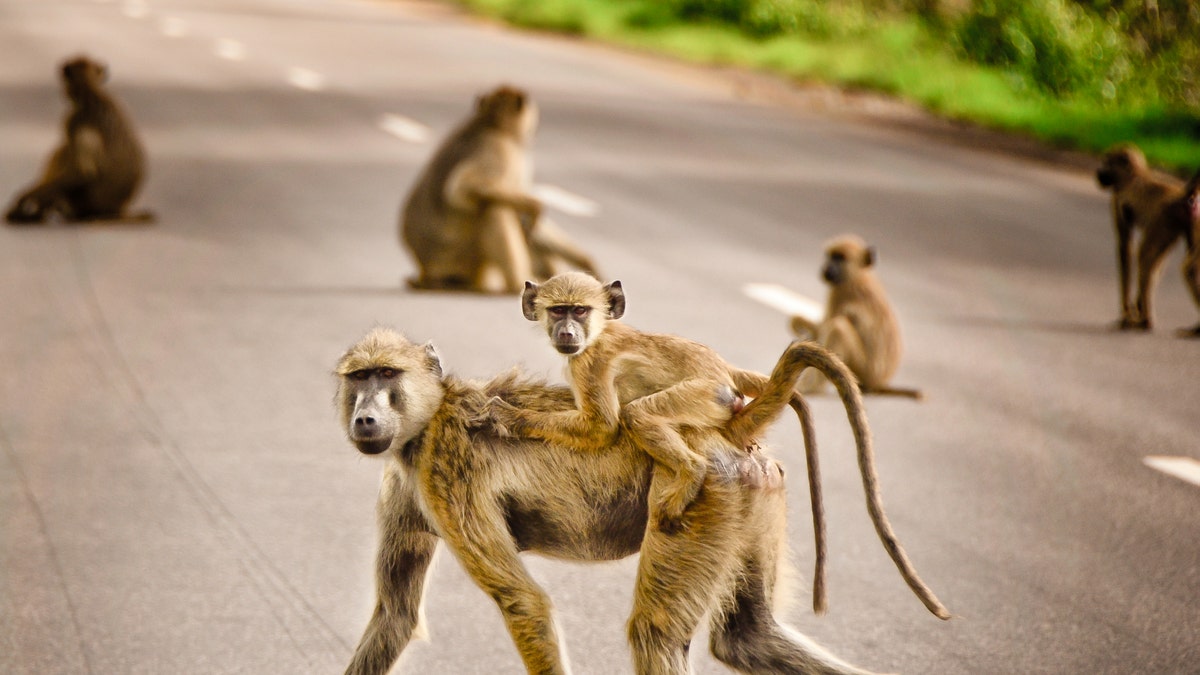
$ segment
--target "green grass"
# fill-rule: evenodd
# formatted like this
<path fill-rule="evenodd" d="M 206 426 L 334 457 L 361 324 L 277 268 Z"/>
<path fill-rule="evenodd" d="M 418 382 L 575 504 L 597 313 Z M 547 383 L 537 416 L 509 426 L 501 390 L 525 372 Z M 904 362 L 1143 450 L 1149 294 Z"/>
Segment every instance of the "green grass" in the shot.
<path fill-rule="evenodd" d="M 848 28 L 818 26 L 819 35 L 790 30 L 759 39 L 730 24 L 680 22 L 656 0 L 458 0 L 469 9 L 522 27 L 577 35 L 704 64 L 744 67 L 797 80 L 881 92 L 916 104 L 940 116 L 1036 138 L 1055 146 L 1099 152 L 1118 142 L 1135 142 L 1153 162 L 1166 168 L 1188 173 L 1200 165 L 1200 113 L 1179 106 L 1169 107 L 1157 101 L 1153 91 L 1122 90 L 1121 102 L 1085 91 L 1064 95 L 1050 94 L 1019 73 L 962 60 L 948 42 L 913 17 L 894 13 L 883 19 L 843 11 L 839 18 Z"/>

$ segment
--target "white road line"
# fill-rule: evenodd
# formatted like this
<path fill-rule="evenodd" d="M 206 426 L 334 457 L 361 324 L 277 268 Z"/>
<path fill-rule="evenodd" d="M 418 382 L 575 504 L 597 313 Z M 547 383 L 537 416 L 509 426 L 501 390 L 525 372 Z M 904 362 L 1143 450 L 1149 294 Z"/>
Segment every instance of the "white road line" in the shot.
<path fill-rule="evenodd" d="M 184 19 L 177 17 L 165 17 L 160 23 L 160 30 L 162 34 L 168 37 L 177 38 L 185 36 L 190 31 L 187 23 Z"/>
<path fill-rule="evenodd" d="M 399 115 L 389 113 L 381 116 L 378 122 L 378 127 L 384 131 L 402 140 L 413 143 L 422 143 L 429 139 L 430 133 L 429 128 L 412 119 Z"/>
<path fill-rule="evenodd" d="M 215 42 L 214 49 L 214 53 L 218 56 L 225 59 L 233 61 L 243 61 L 246 57 L 246 50 L 244 45 L 239 41 L 227 38 L 220 38 Z"/>
<path fill-rule="evenodd" d="M 1186 457 L 1152 456 L 1147 456 L 1142 461 L 1148 466 L 1162 472 L 1193 484 L 1200 486 L 1200 464 L 1197 460 Z"/>
<path fill-rule="evenodd" d="M 323 75 L 312 70 L 300 67 L 291 67 L 287 72 L 286 78 L 289 83 L 297 88 L 309 91 L 319 91 L 325 88 L 325 79 Z"/>
<path fill-rule="evenodd" d="M 570 215 L 586 217 L 595 216 L 599 211 L 599 205 L 590 199 L 574 194 L 556 186 L 544 184 L 532 185 L 531 193 L 545 204 Z"/>
<path fill-rule="evenodd" d="M 749 297 L 789 316 L 801 316 L 813 322 L 818 322 L 824 317 L 824 306 L 820 303 L 777 284 L 757 283 L 748 283 L 743 286 L 743 293 Z"/>

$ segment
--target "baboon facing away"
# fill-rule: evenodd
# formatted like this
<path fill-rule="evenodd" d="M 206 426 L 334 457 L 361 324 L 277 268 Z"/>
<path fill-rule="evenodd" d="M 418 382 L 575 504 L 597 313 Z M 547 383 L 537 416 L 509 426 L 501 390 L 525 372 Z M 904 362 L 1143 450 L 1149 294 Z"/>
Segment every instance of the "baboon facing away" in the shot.
<path fill-rule="evenodd" d="M 781 566 L 785 565 L 786 508 L 782 474 L 777 462 L 729 443 L 719 434 L 703 429 L 684 429 L 686 442 L 710 459 L 703 489 L 686 515 L 690 525 L 672 536 L 647 525 L 647 499 L 653 464 L 622 435 L 604 450 L 587 455 L 533 440 L 501 437 L 487 425 L 481 410 L 493 395 L 525 410 L 564 411 L 574 407 L 570 389 L 523 380 L 514 373 L 481 384 L 444 375 L 432 346 L 414 345 L 390 329 L 376 329 L 347 351 L 338 364 L 338 409 L 348 437 L 363 454 L 388 454 L 378 505 L 380 535 L 376 573 L 377 604 L 346 673 L 354 675 L 384 675 L 413 636 L 423 635 L 421 606 L 427 570 L 439 541 L 445 543 L 475 582 L 494 598 L 529 673 L 557 675 L 569 672 L 554 621 L 550 599 L 529 574 L 517 555 L 524 550 L 569 560 L 614 560 L 641 551 L 628 634 L 636 673 L 644 675 L 687 675 L 687 649 L 701 619 L 709 618 L 711 652 L 720 660 L 743 673 L 865 674 L 832 656 L 804 637 L 780 625 L 771 613 Z"/>
<path fill-rule="evenodd" d="M 61 76 L 71 108 L 63 123 L 64 140 L 51 156 L 39 180 L 15 199 L 6 215 L 6 221 L 15 224 L 41 223 L 54 214 L 69 222 L 104 220 L 152 221 L 153 216 L 147 212 L 127 214 L 126 209 L 142 183 L 145 162 L 143 149 L 127 114 L 115 97 L 104 88 L 108 71 L 104 64 L 82 56 L 65 61 L 61 67 Z"/>
<path fill-rule="evenodd" d="M 509 432 L 591 454 L 610 446 L 622 426 L 637 445 L 672 475 L 658 479 L 651 511 L 656 526 L 669 534 L 677 530 L 706 473 L 707 458 L 691 449 L 679 433 L 687 427 L 717 429 L 736 447 L 742 447 L 762 433 L 764 427 L 777 418 L 784 405 L 793 405 L 804 428 L 817 547 L 817 565 L 814 577 L 814 610 L 824 611 L 824 530 L 816 454 L 807 407 L 794 389 L 803 369 L 810 366 L 834 382 L 843 400 L 854 432 L 870 513 L 882 540 L 905 580 L 931 611 L 944 619 L 950 615 L 915 572 L 884 515 L 875 474 L 872 445 L 861 399 L 851 371 L 822 347 L 801 342 L 790 345 L 769 377 L 733 367 L 708 347 L 677 336 L 645 333 L 618 321 L 625 309 L 625 294 L 619 281 L 604 285 L 589 275 L 573 272 L 554 277 L 541 286 L 528 282 L 522 297 L 522 310 L 528 320 L 540 322 L 557 350 L 568 356 L 568 377 L 577 407 L 564 411 L 527 410 L 495 398 L 489 405 L 490 418 Z M 744 409 L 733 404 L 743 393 L 754 398 Z"/>
<path fill-rule="evenodd" d="M 417 263 L 419 274 L 408 282 L 414 288 L 519 294 L 524 280 L 533 277 L 546 278 L 567 264 L 594 272 L 590 257 L 575 245 L 558 226 L 544 216 L 542 203 L 530 194 L 532 166 L 528 149 L 538 122 L 538 106 L 526 92 L 510 86 L 502 86 L 478 99 L 472 115 L 441 144 L 408 195 L 401 217 L 400 238 Z"/>
<path fill-rule="evenodd" d="M 841 358 L 855 375 L 863 393 L 899 395 L 920 399 L 923 394 L 917 389 L 892 387 L 890 381 L 899 366 L 902 350 L 902 343 L 898 319 L 881 283 L 873 272 L 876 250 L 856 235 L 845 235 L 828 242 L 821 276 L 830 286 L 825 316 L 819 323 L 800 316 L 792 317 L 791 324 L 792 332 L 801 339 L 811 339 L 825 346 Z M 819 372 L 809 371 L 801 376 L 799 387 L 804 392 L 818 391 L 823 385 L 824 379 Z"/>
<path fill-rule="evenodd" d="M 1136 146 L 1126 144 L 1114 148 L 1106 154 L 1096 176 L 1101 187 L 1112 191 L 1111 207 L 1116 233 L 1121 314 L 1116 326 L 1122 330 L 1150 330 L 1153 326 L 1153 297 L 1166 256 L 1182 236 L 1189 240 L 1188 259 L 1185 263 L 1184 278 L 1193 297 L 1200 307 L 1200 276 L 1195 273 L 1198 256 L 1192 234 L 1195 218 L 1189 215 L 1189 209 L 1171 205 L 1186 205 L 1189 199 L 1181 180 L 1151 170 L 1142 152 Z M 1136 261 L 1136 296 L 1130 301 L 1130 288 Z M 1139 231 L 1140 237 L 1134 259 L 1134 234 Z M 1195 193 L 1195 178 L 1189 190 Z"/>

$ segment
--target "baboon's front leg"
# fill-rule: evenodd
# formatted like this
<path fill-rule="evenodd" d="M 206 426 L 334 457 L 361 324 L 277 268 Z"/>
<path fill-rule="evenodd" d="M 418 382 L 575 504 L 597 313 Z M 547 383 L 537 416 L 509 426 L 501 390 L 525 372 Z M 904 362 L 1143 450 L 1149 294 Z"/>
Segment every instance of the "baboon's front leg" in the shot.
<path fill-rule="evenodd" d="M 427 570 L 435 552 L 438 540 L 419 511 L 414 494 L 393 474 L 385 477 L 384 493 L 378 507 L 381 534 L 376 564 L 376 603 L 374 611 L 350 664 L 345 671 L 346 675 L 385 675 L 411 639 L 423 633 L 421 613 L 423 590 Z"/>
<path fill-rule="evenodd" d="M 441 503 L 434 506 L 448 545 L 476 584 L 496 602 L 528 673 L 532 675 L 570 675 L 558 638 L 550 599 L 528 572 L 522 563 L 507 523 L 496 504 L 469 498 L 458 504 Z"/>

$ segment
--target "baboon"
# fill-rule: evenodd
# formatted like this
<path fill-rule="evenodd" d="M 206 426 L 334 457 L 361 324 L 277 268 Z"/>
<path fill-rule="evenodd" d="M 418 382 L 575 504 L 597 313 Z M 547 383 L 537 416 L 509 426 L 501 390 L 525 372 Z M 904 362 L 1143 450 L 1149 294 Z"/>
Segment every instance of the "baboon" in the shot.
<path fill-rule="evenodd" d="M 576 406 L 563 412 L 523 409 L 496 398 L 489 402 L 490 420 L 510 433 L 589 453 L 609 447 L 623 426 L 639 447 L 674 476 L 660 481 L 650 510 L 657 528 L 669 534 L 677 532 L 690 503 L 698 495 L 709 458 L 693 450 L 680 434 L 686 428 L 718 429 L 735 447 L 745 447 L 789 404 L 796 410 L 804 430 L 818 556 L 814 584 L 814 610 L 824 611 L 824 525 L 815 447 L 807 405 L 794 389 L 802 370 L 811 366 L 825 374 L 840 392 L 854 432 L 870 513 L 880 536 L 905 580 L 934 614 L 950 616 L 916 574 L 883 513 L 874 466 L 873 450 L 863 405 L 852 373 L 826 350 L 817 345 L 797 343 L 790 345 L 769 377 L 733 367 L 708 347 L 677 336 L 645 333 L 618 321 L 625 309 L 625 295 L 619 280 L 606 285 L 583 273 L 571 272 L 556 276 L 541 285 L 528 281 L 521 300 L 524 317 L 541 323 L 555 348 L 568 358 L 568 377 Z M 739 407 L 742 394 L 754 397 L 744 408 Z"/>
<path fill-rule="evenodd" d="M 587 455 L 533 440 L 501 436 L 486 423 L 485 402 L 494 396 L 522 409 L 563 412 L 574 408 L 571 390 L 521 378 L 515 371 L 480 384 L 445 375 L 433 345 L 415 345 L 391 329 L 377 328 L 348 350 L 338 363 L 338 411 L 349 439 L 363 454 L 388 454 L 377 510 L 380 538 L 376 564 L 376 605 L 346 673 L 350 675 L 384 675 L 414 636 L 423 636 L 422 603 L 426 574 L 438 543 L 443 540 L 475 582 L 495 599 L 528 673 L 555 675 L 569 673 L 553 618 L 551 601 L 521 563 L 518 553 L 525 550 L 568 560 L 615 560 L 641 551 L 628 634 L 636 672 L 643 675 L 687 675 L 689 642 L 703 617 L 709 617 L 711 651 L 717 659 L 744 673 L 863 674 L 779 623 L 772 612 L 780 572 L 786 565 L 784 476 L 777 462 L 729 443 L 722 435 L 703 428 L 684 428 L 685 441 L 710 460 L 703 489 L 688 512 L 690 526 L 671 536 L 646 524 L 653 462 L 620 434 L 609 447 Z"/>
<path fill-rule="evenodd" d="M 1166 218 L 1183 225 L 1187 249 L 1183 269 L 1185 282 L 1197 307 L 1200 308 L 1200 170 L 1198 170 L 1186 185 L 1180 198 L 1168 206 Z M 1200 322 L 1195 327 L 1178 329 L 1176 334 L 1182 337 L 1196 338 L 1200 337 Z"/>
<path fill-rule="evenodd" d="M 1189 199 L 1180 180 L 1151 170 L 1142 152 L 1131 144 L 1116 146 L 1106 154 L 1096 176 L 1101 187 L 1112 191 L 1112 212 L 1116 231 L 1121 315 L 1116 325 L 1119 330 L 1151 330 L 1153 326 L 1152 300 L 1165 257 L 1182 236 L 1189 239 L 1188 262 L 1185 262 L 1184 277 L 1193 297 L 1200 305 L 1200 279 L 1194 272 L 1198 253 L 1191 233 L 1195 219 L 1186 215 L 1188 208 L 1171 208 L 1172 204 L 1185 205 Z M 1141 229 L 1136 256 L 1137 291 L 1134 303 L 1130 302 L 1131 275 L 1134 263 L 1133 241 L 1134 231 Z"/>
<path fill-rule="evenodd" d="M 63 62 L 61 76 L 71 108 L 63 123 L 64 140 L 51 156 L 39 181 L 16 198 L 6 214 L 6 220 L 13 224 L 39 224 L 55 213 L 66 222 L 105 220 L 124 220 L 134 222 L 151 222 L 154 216 L 147 211 L 128 215 L 126 208 L 142 183 L 145 163 L 143 148 L 123 107 L 103 86 L 107 79 L 107 67 L 83 55 Z"/>
<path fill-rule="evenodd" d="M 510 86 L 502 86 L 478 98 L 473 114 L 442 143 L 409 193 L 401 217 L 400 238 L 417 262 L 419 274 L 408 282 L 414 288 L 519 294 L 524 280 L 531 277 L 546 278 L 569 265 L 594 272 L 593 262 L 557 225 L 544 216 L 542 203 L 530 194 L 532 169 L 528 149 L 538 122 L 538 106 L 526 92 Z"/>
<path fill-rule="evenodd" d="M 873 271 L 876 250 L 856 235 L 844 235 L 827 243 L 822 277 L 830 286 L 825 317 L 818 323 L 801 316 L 791 317 L 791 330 L 800 339 L 812 339 L 828 348 L 844 361 L 857 378 L 863 393 L 895 395 L 921 399 L 923 394 L 917 389 L 892 387 L 889 383 L 900 363 L 902 344 L 898 320 L 882 286 Z M 809 371 L 801 376 L 799 387 L 802 392 L 818 392 L 823 386 L 825 378 L 819 372 Z"/>

